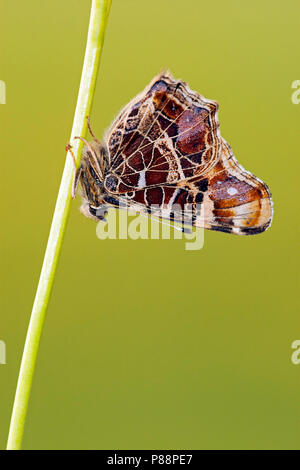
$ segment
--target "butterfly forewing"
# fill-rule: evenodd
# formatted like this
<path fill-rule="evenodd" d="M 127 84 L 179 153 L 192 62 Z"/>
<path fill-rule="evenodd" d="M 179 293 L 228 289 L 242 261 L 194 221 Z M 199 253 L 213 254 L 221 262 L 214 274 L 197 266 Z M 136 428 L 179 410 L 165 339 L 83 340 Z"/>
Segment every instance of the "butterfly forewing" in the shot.
<path fill-rule="evenodd" d="M 205 173 L 213 166 L 218 159 L 220 148 L 218 136 L 217 103 L 206 99 L 191 91 L 184 83 L 175 81 L 169 76 L 162 75 L 156 78 L 145 91 L 129 104 L 121 113 L 115 122 L 108 136 L 108 148 L 110 156 L 110 170 L 106 178 L 105 185 L 109 191 L 119 194 L 151 186 L 174 183 Z"/>

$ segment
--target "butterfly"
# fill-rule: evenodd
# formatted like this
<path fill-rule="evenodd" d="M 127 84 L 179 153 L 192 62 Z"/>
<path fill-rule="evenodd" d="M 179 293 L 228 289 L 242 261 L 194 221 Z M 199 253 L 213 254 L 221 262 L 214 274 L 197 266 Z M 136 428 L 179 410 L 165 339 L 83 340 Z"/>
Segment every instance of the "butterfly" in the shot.
<path fill-rule="evenodd" d="M 82 139 L 85 144 L 81 163 L 75 175 L 73 186 L 73 196 L 75 196 L 77 185 L 81 182 L 83 203 L 81 209 L 84 215 L 96 220 L 105 220 L 105 214 L 108 207 L 131 209 L 138 213 L 149 215 L 186 225 L 241 235 L 260 234 L 270 226 L 272 219 L 272 199 L 267 185 L 242 167 L 235 158 L 231 148 L 221 135 L 218 117 L 218 103 L 192 91 L 186 83 L 175 79 L 167 72 L 163 72 L 152 80 L 147 87 L 123 108 L 106 133 L 101 144 L 87 123 L 93 139 L 89 142 Z"/>

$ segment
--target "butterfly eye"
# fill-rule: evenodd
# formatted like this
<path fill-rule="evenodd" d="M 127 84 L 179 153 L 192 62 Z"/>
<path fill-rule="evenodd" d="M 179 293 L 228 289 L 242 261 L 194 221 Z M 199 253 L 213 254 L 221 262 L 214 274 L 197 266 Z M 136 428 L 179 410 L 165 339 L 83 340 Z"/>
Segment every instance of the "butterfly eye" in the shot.
<path fill-rule="evenodd" d="M 118 182 L 117 178 L 112 175 L 108 175 L 105 180 L 104 184 L 108 191 L 115 191 L 117 187 Z"/>

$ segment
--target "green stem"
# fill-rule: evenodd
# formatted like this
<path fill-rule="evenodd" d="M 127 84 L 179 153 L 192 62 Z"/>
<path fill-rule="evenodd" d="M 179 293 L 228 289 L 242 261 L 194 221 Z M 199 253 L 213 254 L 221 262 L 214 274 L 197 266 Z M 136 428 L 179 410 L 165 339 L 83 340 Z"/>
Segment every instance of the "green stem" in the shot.
<path fill-rule="evenodd" d="M 21 448 L 24 427 L 38 350 L 47 307 L 51 292 L 55 274 L 71 204 L 71 190 L 74 172 L 74 166 L 71 155 L 67 154 L 63 173 L 49 236 L 40 277 L 35 298 L 27 334 L 20 370 L 11 420 L 7 446 L 7 450 L 16 450 Z M 79 140 L 74 140 L 74 136 L 85 136 L 87 128 L 86 116 L 90 114 L 104 37 L 111 4 L 111 0 L 92 0 L 89 28 L 85 55 L 79 91 L 70 140 L 73 146 L 77 168 L 80 163 L 82 144 Z"/>

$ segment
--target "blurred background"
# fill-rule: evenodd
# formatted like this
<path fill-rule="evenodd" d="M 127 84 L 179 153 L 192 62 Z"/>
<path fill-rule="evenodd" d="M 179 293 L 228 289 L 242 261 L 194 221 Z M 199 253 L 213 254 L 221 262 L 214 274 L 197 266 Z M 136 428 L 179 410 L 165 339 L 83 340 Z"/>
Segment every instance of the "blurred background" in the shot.
<path fill-rule="evenodd" d="M 191 88 L 220 103 L 221 132 L 231 145 L 240 163 L 266 182 L 273 193 L 275 212 L 273 226 L 266 232 L 251 238 L 206 231 L 204 247 L 201 251 L 184 251 L 184 240 L 99 240 L 96 236 L 96 224 L 79 213 L 80 197 L 73 203 L 41 343 L 24 438 L 24 449 L 299 449 L 300 435 L 299 365 L 291 363 L 292 342 L 300 337 L 299 310 L 299 130 L 300 106 L 292 103 L 292 81 L 300 80 L 299 33 L 299 0 L 240 2 L 236 0 L 205 2 L 197 0 L 113 0 L 91 118 L 94 131 L 100 137 L 123 105 L 138 93 L 163 68 L 169 68 L 175 77 L 185 79 Z M 7 365 L 0 364 L 0 448 L 5 446 L 22 351 L 65 158 L 65 146 L 69 139 L 81 73 L 91 2 L 75 0 L 44 2 L 32 0 L 24 3 L 2 2 L 0 37 L 0 78 L 7 86 L 6 104 L 0 105 L 2 195 L 0 340 L 6 343 Z"/>

